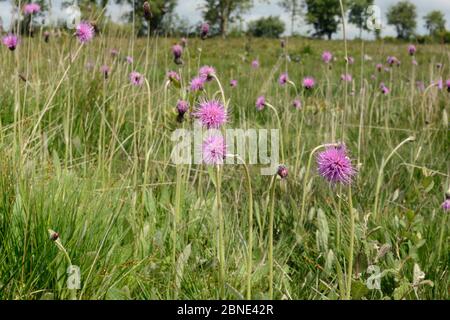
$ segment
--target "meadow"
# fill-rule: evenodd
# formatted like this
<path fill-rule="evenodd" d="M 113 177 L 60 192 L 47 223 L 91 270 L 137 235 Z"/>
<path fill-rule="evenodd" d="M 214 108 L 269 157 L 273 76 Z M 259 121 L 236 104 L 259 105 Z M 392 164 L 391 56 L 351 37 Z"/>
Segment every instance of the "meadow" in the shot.
<path fill-rule="evenodd" d="M 0 278 L 0 299 L 418 299 L 448 299 L 449 287 L 448 213 L 441 207 L 450 184 L 448 115 L 450 96 L 445 83 L 450 77 L 450 49 L 448 45 L 417 45 L 417 52 L 411 57 L 407 43 L 360 42 L 324 41 L 289 37 L 282 48 L 279 39 L 188 39 L 182 55 L 183 64 L 175 64 L 171 49 L 180 39 L 160 37 L 136 38 L 104 32 L 82 46 L 71 34 L 52 35 L 46 43 L 41 31 L 30 37 L 23 37 L 15 50 L 0 48 Z M 261 176 L 260 165 L 174 165 L 169 157 L 174 144 L 170 137 L 174 130 L 193 126 L 193 110 L 205 99 L 222 101 L 228 112 L 227 128 L 280 129 L 280 157 L 288 175 Z M 331 183 L 319 174 L 315 156 L 332 143 L 343 143 L 355 172 L 350 183 Z M 205 64 L 215 68 L 216 74 L 200 93 L 189 90 L 189 83 Z M 80 289 L 70 289 L 71 265 L 78 266 L 81 273 Z M 182 122 L 176 108 L 179 98 L 190 102 Z M 128 77 L 135 70 L 145 78 L 141 85 L 133 85 Z M 309 76 L 316 80 L 313 89 L 304 89 L 303 78 Z M 180 74 L 180 81 L 168 81 L 167 73 L 172 70 Z M 326 64 L 322 59 L 323 51 L 330 51 L 334 57 Z M 257 110 L 254 102 L 263 95 L 267 103 Z M 281 74 L 288 73 L 289 81 L 283 85 L 278 81 Z M 396 56 L 401 63 L 388 64 L 387 56 Z M 349 82 L 340 78 L 347 73 L 352 76 Z M 346 63 L 346 49 L 353 63 Z M 235 87 L 229 86 L 232 79 L 238 80 Z M 302 104 L 293 107 L 294 98 Z M 257 59 L 260 67 L 251 65 Z"/>

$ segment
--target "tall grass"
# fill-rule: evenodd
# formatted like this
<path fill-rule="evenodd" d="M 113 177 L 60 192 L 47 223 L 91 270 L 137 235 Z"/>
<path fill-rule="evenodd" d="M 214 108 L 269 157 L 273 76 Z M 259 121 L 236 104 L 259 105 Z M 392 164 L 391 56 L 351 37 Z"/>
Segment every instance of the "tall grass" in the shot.
<path fill-rule="evenodd" d="M 0 162 L 0 299 L 69 299 L 75 296 L 66 286 L 68 261 L 81 269 L 81 288 L 75 292 L 76 299 L 196 299 L 201 298 L 352 299 L 448 299 L 448 221 L 439 207 L 448 184 L 448 130 L 449 94 L 433 86 L 422 92 L 411 83 L 406 46 L 366 42 L 361 53 L 361 43 L 349 41 L 346 55 L 342 43 L 291 39 L 283 50 L 276 40 L 244 39 L 190 39 L 181 68 L 171 63 L 170 46 L 178 40 L 161 37 L 129 39 L 126 34 L 112 34 L 106 29 L 94 44 L 78 47 L 68 34 L 44 44 L 40 38 L 24 38 L 16 53 L 0 49 L 1 103 Z M 220 97 L 228 107 L 231 122 L 226 126 L 242 128 L 282 128 L 283 163 L 291 170 L 284 187 L 277 188 L 277 179 L 260 176 L 260 166 L 246 164 L 245 175 L 239 166 L 225 165 L 214 173 L 215 184 L 206 165 L 173 165 L 170 160 L 172 130 L 192 127 L 189 117 L 181 124 L 176 120 L 175 103 L 182 97 L 190 100 L 192 108 L 200 97 L 187 94 L 184 88 L 202 64 L 216 67 L 218 83 L 208 85 L 202 97 Z M 331 187 L 316 175 L 313 155 L 317 146 L 337 142 L 333 127 L 340 129 L 358 172 L 350 194 Z M 427 83 L 449 75 L 449 46 L 420 46 L 413 78 Z M 371 275 L 367 266 L 375 264 L 384 271 L 380 290 L 369 290 L 365 283 Z M 376 72 L 375 64 L 386 60 L 387 55 L 396 55 L 404 63 L 390 72 Z M 254 103 L 262 89 L 276 112 L 255 110 Z M 330 71 L 318 67 L 323 50 L 330 50 L 337 58 Z M 135 69 L 146 76 L 145 86 L 136 89 L 129 84 L 128 74 Z M 319 85 L 309 94 L 298 88 L 305 75 L 314 75 Z M 281 60 L 294 85 L 281 89 L 277 82 Z M 166 71 L 178 70 L 183 77 L 180 88 L 166 82 Z M 67 255 L 48 237 L 48 228 L 58 232 Z M 416 263 L 425 274 L 425 282 L 415 282 L 413 269 Z M 106 81 L 98 70 L 103 63 L 112 67 L 112 74 Z M 382 97 L 378 86 L 383 80 L 392 90 L 388 97 Z M 340 83 L 340 75 L 347 71 L 354 76 L 351 84 Z M 351 55 L 364 66 L 346 65 L 344 56 Z M 302 99 L 302 110 L 289 107 L 297 95 Z M 237 89 L 224 86 L 233 78 L 240 80 Z M 259 57 L 261 68 L 251 69 L 251 59 Z M 133 66 L 123 62 L 126 55 L 134 56 Z M 118 48 L 120 57 L 112 57 L 108 50 Z M 26 81 L 19 80 L 18 73 L 27 71 Z M 402 144 L 411 136 L 417 137 L 414 143 Z M 443 62 L 444 68 L 436 71 L 435 62 Z M 94 62 L 93 71 L 85 68 L 88 61 Z M 371 55 L 372 61 L 364 60 L 363 54 Z M 352 251 L 350 235 L 355 234 Z"/>

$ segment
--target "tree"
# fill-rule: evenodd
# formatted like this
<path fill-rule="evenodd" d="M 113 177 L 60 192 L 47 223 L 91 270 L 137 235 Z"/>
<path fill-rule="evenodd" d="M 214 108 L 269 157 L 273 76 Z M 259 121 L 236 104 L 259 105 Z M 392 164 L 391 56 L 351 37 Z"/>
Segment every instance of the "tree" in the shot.
<path fill-rule="evenodd" d="M 430 35 L 434 36 L 435 35 L 446 30 L 446 22 L 444 14 L 440 11 L 439 10 L 435 10 L 430 12 L 425 16 L 424 15 L 425 24 L 425 28 L 429 31 Z"/>
<path fill-rule="evenodd" d="M 218 29 L 220 34 L 225 38 L 228 32 L 229 24 L 245 12 L 249 10 L 253 5 L 253 0 L 205 0 L 203 15 L 204 19 L 210 24 L 213 29 Z"/>
<path fill-rule="evenodd" d="M 250 22 L 248 26 L 248 33 L 256 37 L 263 37 L 278 38 L 285 30 L 285 25 L 283 21 L 278 17 L 268 16 L 270 17 L 264 17 L 254 21 Z"/>
<path fill-rule="evenodd" d="M 401 1 L 395 5 L 390 7 L 387 13 L 388 24 L 395 26 L 398 38 L 401 39 L 407 39 L 414 34 L 415 29 L 417 24 L 416 21 L 417 17 L 416 6 L 408 1 Z"/>
<path fill-rule="evenodd" d="M 348 18 L 349 23 L 351 23 L 355 25 L 359 28 L 360 32 L 360 38 L 362 37 L 362 33 L 364 30 L 369 31 L 367 24 L 367 22 L 370 17 L 368 13 L 367 8 L 373 4 L 375 0 L 353 0 L 350 5 L 350 8 Z"/>
<path fill-rule="evenodd" d="M 291 20 L 291 35 L 295 34 L 294 33 L 294 28 L 296 19 L 300 14 L 301 5 L 300 0 L 279 0 L 278 5 L 282 8 L 288 13 L 290 14 Z"/>
<path fill-rule="evenodd" d="M 141 0 L 114 0 L 119 4 L 127 3 L 132 6 L 132 11 L 131 11 L 123 16 L 130 22 L 134 20 L 136 29 L 139 36 L 145 35 L 151 32 L 159 32 L 163 31 L 164 27 L 164 20 L 171 16 L 177 4 L 177 0 L 147 0 L 149 1 Z M 144 9 L 143 7 L 145 2 L 148 2 L 150 6 L 150 10 L 151 14 L 148 20 L 144 15 Z"/>
<path fill-rule="evenodd" d="M 307 10 L 306 17 L 306 22 L 314 27 L 315 32 L 312 36 L 321 37 L 325 35 L 331 40 L 333 34 L 337 32 L 341 19 L 341 11 L 340 4 L 339 0 L 305 0 L 305 6 Z"/>

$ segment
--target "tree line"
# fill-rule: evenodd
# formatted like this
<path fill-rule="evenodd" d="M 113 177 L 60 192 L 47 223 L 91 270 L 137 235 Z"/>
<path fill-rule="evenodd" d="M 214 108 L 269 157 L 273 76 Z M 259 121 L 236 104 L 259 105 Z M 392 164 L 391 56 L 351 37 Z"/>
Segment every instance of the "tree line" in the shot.
<path fill-rule="evenodd" d="M 300 19 L 311 28 L 311 37 L 330 39 L 340 29 L 342 22 L 342 14 L 340 0 L 196 0 L 197 9 L 201 11 L 204 21 L 210 24 L 210 34 L 225 37 L 237 29 L 240 33 L 244 28 L 244 15 L 250 11 L 254 6 L 263 3 L 275 3 L 289 15 L 289 22 L 292 35 L 294 35 Z M 127 4 L 133 9 L 123 14 L 123 21 L 131 23 L 136 29 L 138 35 L 145 35 L 149 33 L 178 33 L 185 34 L 194 33 L 196 28 L 185 20 L 179 18 L 174 12 L 179 0 L 78 0 L 76 2 L 85 13 L 93 19 L 98 18 L 110 2 L 118 4 Z M 387 9 L 386 17 L 387 24 L 395 27 L 398 39 L 408 39 L 416 35 L 418 15 L 416 6 L 408 0 L 401 0 Z M 374 0 L 342 0 L 347 22 L 357 27 L 360 31 L 360 38 L 363 32 L 373 32 L 376 37 L 380 37 L 383 25 L 379 28 L 372 28 L 374 20 L 382 18 L 379 12 L 367 9 L 374 5 Z M 285 24 L 278 16 L 271 16 L 249 22 L 247 26 L 247 32 L 255 36 L 262 36 L 277 37 L 285 32 Z M 446 29 L 446 22 L 444 14 L 438 10 L 434 10 L 423 16 L 424 26 L 432 37 L 438 37 L 444 35 L 450 38 L 449 34 Z M 49 7 L 49 0 L 34 0 L 45 10 Z M 63 6 L 73 4 L 76 0 L 63 0 Z M 19 0 L 13 0 L 17 5 Z"/>

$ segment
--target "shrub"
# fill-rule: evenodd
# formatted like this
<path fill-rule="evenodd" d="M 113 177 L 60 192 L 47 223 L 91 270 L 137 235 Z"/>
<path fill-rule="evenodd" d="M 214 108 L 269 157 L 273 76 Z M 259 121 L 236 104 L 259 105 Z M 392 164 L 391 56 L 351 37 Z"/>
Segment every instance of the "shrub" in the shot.
<path fill-rule="evenodd" d="M 285 30 L 285 25 L 283 21 L 278 17 L 268 16 L 270 17 L 261 18 L 257 20 L 250 22 L 248 26 L 248 33 L 256 37 L 263 37 L 278 38 Z"/>

